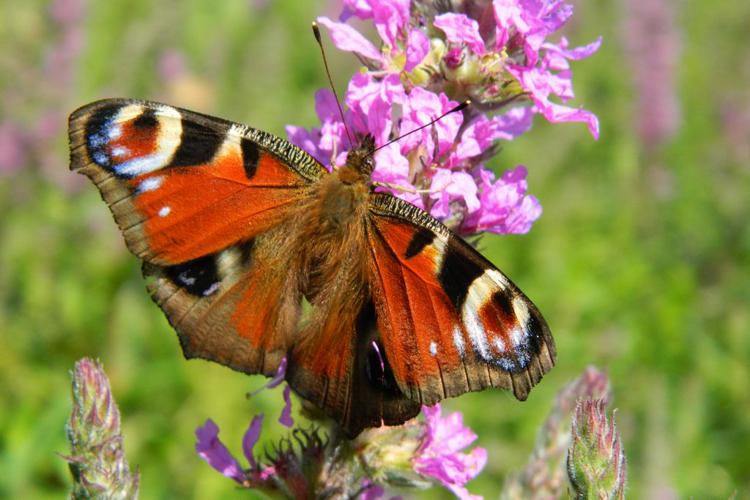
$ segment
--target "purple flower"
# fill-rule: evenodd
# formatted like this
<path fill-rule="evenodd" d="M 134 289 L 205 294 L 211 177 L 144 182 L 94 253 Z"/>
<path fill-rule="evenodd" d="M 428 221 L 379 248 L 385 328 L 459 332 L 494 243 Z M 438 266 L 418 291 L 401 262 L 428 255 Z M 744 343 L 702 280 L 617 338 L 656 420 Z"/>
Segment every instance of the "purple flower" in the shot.
<path fill-rule="evenodd" d="M 594 113 L 565 104 L 574 97 L 569 61 L 585 58 L 597 51 L 601 40 L 572 50 L 564 37 L 556 44 L 547 38 L 562 27 L 572 15 L 572 7 L 561 0 L 494 0 L 490 9 L 461 12 L 439 12 L 430 4 L 411 6 L 408 0 L 345 0 L 341 22 L 353 16 L 372 21 L 381 41 L 376 45 L 347 24 L 320 17 L 317 22 L 328 28 L 335 47 L 357 54 L 367 67 L 351 79 L 344 101 L 348 107 L 343 118 L 358 142 L 368 135 L 374 136 L 376 148 L 372 178 L 378 189 L 386 191 L 430 212 L 460 234 L 477 232 L 526 233 L 542 212 L 537 198 L 526 194 L 526 169 L 520 166 L 504 174 L 498 181 L 483 163 L 496 153 L 495 141 L 512 139 L 529 130 L 536 112 L 552 122 L 583 121 L 596 138 L 600 128 Z M 309 130 L 287 126 L 289 139 L 332 168 L 345 164 L 348 151 L 356 145 L 350 144 L 331 91 L 318 91 L 315 105 L 322 126 Z M 469 97 L 477 104 L 461 113 L 449 114 L 427 128 L 417 130 L 454 107 L 458 101 Z M 503 109 L 503 113 L 491 118 L 481 111 Z M 400 136 L 398 144 L 384 145 Z"/>
<path fill-rule="evenodd" d="M 195 433 L 197 440 L 195 447 L 197 453 L 202 458 L 217 471 L 241 484 L 245 483 L 245 475 L 240 464 L 221 441 L 218 437 L 219 429 L 217 425 L 209 418 L 203 426 L 198 428 Z M 253 428 L 256 418 L 262 423 L 262 416 L 257 416 L 249 428 Z M 252 443 L 249 447 L 250 451 L 254 443 L 251 439 L 246 440 Z M 245 448 L 244 443 L 246 439 L 243 439 L 243 451 Z"/>
<path fill-rule="evenodd" d="M 476 499 L 481 497 L 471 495 L 465 487 L 466 483 L 477 476 L 487 462 L 487 451 L 483 448 L 475 447 L 468 454 L 461 451 L 474 442 L 477 437 L 470 429 L 464 426 L 461 413 L 457 412 L 441 419 L 441 406 L 437 404 L 432 407 L 423 407 L 423 412 L 425 416 L 426 428 L 422 443 L 413 460 L 413 464 L 415 471 L 422 475 L 431 477 L 449 489 L 461 499 Z"/>
<path fill-rule="evenodd" d="M 486 170 L 481 171 L 480 195 L 481 203 L 481 209 L 469 214 L 463 226 L 464 231 L 469 232 L 491 231 L 503 234 L 521 234 L 529 231 L 533 222 L 539 218 L 542 212 L 542 208 L 536 197 L 526 194 L 527 186 L 526 178 L 527 172 L 525 167 L 520 166 L 508 171 L 496 182 L 492 173 Z"/>
<path fill-rule="evenodd" d="M 513 109 L 491 119 L 479 114 L 461 135 L 463 116 L 458 113 L 448 115 L 438 122 L 376 152 L 373 181 L 397 187 L 388 191 L 422 208 L 463 234 L 487 231 L 502 233 L 525 233 L 542 212 L 537 199 L 526 195 L 525 169 L 517 169 L 495 182 L 493 174 L 482 166 L 483 155 L 499 139 L 510 140 L 531 127 L 532 110 L 527 107 Z M 436 94 L 418 87 L 406 92 L 395 74 L 378 79 L 368 74 L 357 74 L 352 79 L 344 101 L 350 106 L 345 116 L 354 135 L 360 140 L 367 135 L 373 135 L 377 146 L 384 145 L 393 136 L 415 130 L 457 105 L 443 94 Z M 350 146 L 331 92 L 322 90 L 316 94 L 316 111 L 322 123 L 321 127 L 308 131 L 299 127 L 287 126 L 290 141 L 308 151 L 324 164 L 328 164 L 336 151 L 336 165 L 344 164 Z M 400 116 L 399 122 L 394 122 L 394 116 Z"/>
<path fill-rule="evenodd" d="M 326 17 L 319 17 L 316 21 L 329 30 L 334 45 L 341 50 L 355 53 L 369 61 L 371 68 L 396 73 L 412 71 L 422 62 L 429 52 L 430 45 L 428 36 L 419 29 L 410 27 L 410 0 L 358 0 L 356 1 L 346 1 L 341 17 L 343 22 L 353 15 L 362 19 L 371 19 L 382 41 L 382 50 L 378 48 L 350 26 L 342 22 L 335 22 Z"/>

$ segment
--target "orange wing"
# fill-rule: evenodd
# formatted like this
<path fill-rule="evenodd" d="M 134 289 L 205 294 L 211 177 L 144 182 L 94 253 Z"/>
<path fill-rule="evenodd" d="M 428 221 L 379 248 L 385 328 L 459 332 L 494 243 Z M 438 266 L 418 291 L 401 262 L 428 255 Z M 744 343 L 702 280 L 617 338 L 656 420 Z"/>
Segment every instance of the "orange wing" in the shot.
<path fill-rule="evenodd" d="M 157 103 L 112 98 L 90 104 L 74 112 L 70 118 L 71 169 L 87 175 L 96 184 L 112 212 L 130 250 L 144 261 L 143 270 L 150 292 L 177 331 L 186 357 L 199 357 L 212 360 L 248 373 L 273 373 L 289 347 L 299 315 L 300 293 L 293 264 L 294 224 L 287 223 L 304 206 L 316 181 L 327 172 L 316 160 L 298 148 L 270 134 L 234 123 Z"/>
<path fill-rule="evenodd" d="M 383 346 L 397 383 L 407 398 L 429 405 L 448 397 L 493 386 L 512 390 L 518 399 L 525 400 L 532 386 L 555 364 L 555 346 L 546 323 L 536 307 L 509 279 L 471 247 L 424 211 L 392 196 L 377 194 L 371 198 L 371 221 L 369 227 L 371 284 Z"/>

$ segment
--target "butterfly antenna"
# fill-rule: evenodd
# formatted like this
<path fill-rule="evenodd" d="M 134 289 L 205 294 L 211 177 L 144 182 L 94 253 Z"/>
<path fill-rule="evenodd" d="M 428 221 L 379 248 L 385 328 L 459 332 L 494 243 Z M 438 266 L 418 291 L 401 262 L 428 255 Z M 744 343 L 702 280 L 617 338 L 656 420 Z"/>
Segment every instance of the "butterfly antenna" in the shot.
<path fill-rule="evenodd" d="M 448 115 L 455 112 L 461 111 L 467 107 L 471 104 L 471 100 L 466 100 L 439 116 L 430 121 L 430 122 L 410 131 L 398 137 L 393 139 L 385 144 L 373 150 L 368 156 L 372 156 L 377 151 L 386 147 L 391 144 L 400 140 L 412 134 L 432 125 Z"/>
<path fill-rule="evenodd" d="M 326 75 L 328 79 L 330 87 L 334 95 L 340 116 L 345 129 L 350 146 L 354 146 L 354 142 L 345 121 L 343 110 L 337 93 L 331 77 L 327 60 L 321 37 L 319 28 L 316 22 L 312 22 L 312 27 L 315 38 L 320 49 L 325 69 Z"/>

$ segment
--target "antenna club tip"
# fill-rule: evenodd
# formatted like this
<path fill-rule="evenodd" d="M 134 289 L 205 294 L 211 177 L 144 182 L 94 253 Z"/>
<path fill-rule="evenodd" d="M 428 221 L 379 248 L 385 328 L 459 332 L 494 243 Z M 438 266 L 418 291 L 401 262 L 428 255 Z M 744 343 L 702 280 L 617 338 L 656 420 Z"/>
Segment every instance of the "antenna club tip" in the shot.
<path fill-rule="evenodd" d="M 311 25 L 314 35 L 318 42 L 322 41 L 321 40 L 321 37 L 319 27 L 317 21 L 312 21 Z"/>

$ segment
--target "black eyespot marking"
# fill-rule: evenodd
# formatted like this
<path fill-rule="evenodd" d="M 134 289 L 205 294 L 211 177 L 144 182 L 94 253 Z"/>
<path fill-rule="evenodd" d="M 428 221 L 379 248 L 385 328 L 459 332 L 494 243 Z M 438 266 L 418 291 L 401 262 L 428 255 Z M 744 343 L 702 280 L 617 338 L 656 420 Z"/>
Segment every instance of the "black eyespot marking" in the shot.
<path fill-rule="evenodd" d="M 503 315 L 503 320 L 508 321 L 515 317 L 515 313 L 512 304 L 511 299 L 511 295 L 503 291 L 499 290 L 493 294 L 492 298 L 492 302 L 501 308 Z"/>
<path fill-rule="evenodd" d="M 205 164 L 211 161 L 223 142 L 226 135 L 225 131 L 217 130 L 195 122 L 182 119 L 182 131 L 180 144 L 169 166 L 174 167 L 189 166 Z"/>
<path fill-rule="evenodd" d="M 405 254 L 406 259 L 409 259 L 419 254 L 423 249 L 434 241 L 435 235 L 432 231 L 420 227 L 414 235 L 408 245 Z"/>
<path fill-rule="evenodd" d="M 159 124 L 158 120 L 153 109 L 145 109 L 133 122 L 133 126 L 139 129 L 151 129 L 156 128 Z"/>
<path fill-rule="evenodd" d="M 247 179 L 252 179 L 256 173 L 260 155 L 259 149 L 256 143 L 246 138 L 242 138 L 240 143 L 242 154 L 244 171 Z"/>
<path fill-rule="evenodd" d="M 164 268 L 167 276 L 171 281 L 191 294 L 201 297 L 208 296 L 214 293 L 219 289 L 220 280 L 214 255 L 210 255 L 180 264 Z"/>
<path fill-rule="evenodd" d="M 111 140 L 110 133 L 113 120 L 122 107 L 120 104 L 116 104 L 102 107 L 98 110 L 90 117 L 85 126 L 86 143 L 88 156 L 95 163 L 100 166 L 112 171 L 112 159 L 108 151 L 107 146 Z"/>
<path fill-rule="evenodd" d="M 460 309 L 464 302 L 470 287 L 476 278 L 480 277 L 484 272 L 484 267 L 462 254 L 458 248 L 459 243 L 455 243 L 452 239 L 456 236 L 452 236 L 446 247 L 442 264 L 438 279 L 446 293 L 456 308 Z"/>

